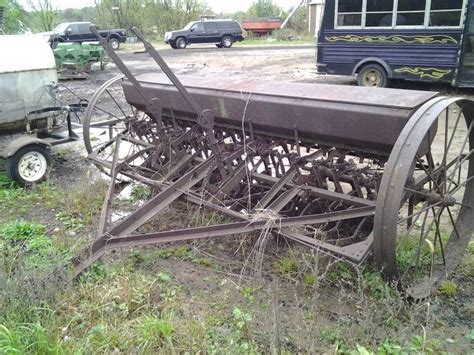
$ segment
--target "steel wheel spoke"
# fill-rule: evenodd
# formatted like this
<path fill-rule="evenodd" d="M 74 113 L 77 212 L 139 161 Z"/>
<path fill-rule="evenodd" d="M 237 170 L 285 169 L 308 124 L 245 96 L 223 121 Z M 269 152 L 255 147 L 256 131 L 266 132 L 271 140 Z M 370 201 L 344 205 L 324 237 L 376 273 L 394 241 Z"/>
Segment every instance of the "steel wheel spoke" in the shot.
<path fill-rule="evenodd" d="M 109 91 L 107 88 L 106 91 L 110 97 L 114 102 L 120 110 L 124 116 L 124 117 L 128 117 L 127 116 L 123 109 L 122 108 L 113 96 Z"/>
<path fill-rule="evenodd" d="M 121 120 L 122 120 L 127 116 L 123 117 L 120 117 L 100 107 L 96 105 L 94 108 L 95 109 L 115 118 Z"/>
<path fill-rule="evenodd" d="M 436 247 L 436 238 L 440 239 L 439 240 L 441 253 L 442 254 L 443 264 L 446 265 L 446 261 L 444 251 L 444 247 L 443 242 L 441 237 L 440 226 L 440 220 L 442 213 L 442 208 L 440 211 L 439 215 L 436 214 L 434 210 L 435 209 L 432 209 L 433 213 L 434 221 L 436 225 L 435 240 L 434 247 Z"/>
<path fill-rule="evenodd" d="M 453 226 L 455 232 L 458 239 L 461 238 L 461 234 L 458 231 L 455 220 L 454 220 L 450 207 L 447 207 L 447 212 L 448 210 L 449 217 Z"/>
<path fill-rule="evenodd" d="M 462 110 L 460 110 L 458 116 L 457 116 L 455 125 L 453 129 L 453 132 L 450 138 L 448 145 L 447 151 L 449 151 L 451 147 L 452 143 L 454 139 L 455 133 L 457 130 L 458 125 L 460 121 L 460 119 L 462 115 Z"/>
<path fill-rule="evenodd" d="M 402 219 L 399 219 L 398 224 L 402 223 L 418 215 L 419 215 L 433 207 L 439 206 L 442 202 L 443 201 L 439 201 L 439 202 L 430 205 L 418 211 L 413 214 L 406 217 Z"/>
<path fill-rule="evenodd" d="M 471 123 L 467 131 L 467 133 L 463 141 L 461 149 L 457 159 L 456 167 L 453 169 L 453 173 L 448 177 L 452 179 L 458 166 L 459 166 L 461 159 L 462 156 L 465 149 L 466 145 L 469 141 L 470 136 L 472 131 L 474 122 L 471 122 Z M 468 154 L 467 158 L 464 158 L 461 160 L 465 161 L 465 159 L 470 159 L 471 153 L 472 155 L 472 149 Z M 452 183 L 450 182 L 448 186 L 448 191 L 451 187 Z"/>
<path fill-rule="evenodd" d="M 421 161 L 421 160 L 417 154 L 416 159 L 423 168 L 423 169 L 427 175 L 430 179 L 430 180 L 435 186 L 441 196 L 444 197 L 444 195 L 441 189 L 441 188 L 430 172 L 424 166 Z"/>
<path fill-rule="evenodd" d="M 446 166 L 447 164 L 448 144 L 448 134 L 449 114 L 449 108 L 447 108 L 446 111 L 445 123 L 444 142 L 444 154 L 442 162 L 444 176 L 446 177 L 447 175 L 447 170 Z M 443 179 L 443 192 L 444 194 L 447 190 L 447 183 L 446 179 L 447 178 Z M 455 132 L 454 130 L 453 133 Z"/>
<path fill-rule="evenodd" d="M 474 180 L 474 176 L 471 176 L 465 181 L 457 186 L 457 187 L 450 191 L 451 196 L 452 195 L 456 193 L 463 187 L 469 183 L 470 181 Z"/>

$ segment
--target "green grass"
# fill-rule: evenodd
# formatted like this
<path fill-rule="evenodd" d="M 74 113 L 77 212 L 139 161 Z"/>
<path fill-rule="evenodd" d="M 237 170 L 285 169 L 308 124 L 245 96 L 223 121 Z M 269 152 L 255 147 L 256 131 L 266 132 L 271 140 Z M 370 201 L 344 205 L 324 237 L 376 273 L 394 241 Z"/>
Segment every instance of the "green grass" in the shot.
<path fill-rule="evenodd" d="M 305 249 L 279 249 L 277 255 L 266 259 L 265 278 L 248 280 L 240 277 L 240 263 L 248 251 L 225 250 L 218 253 L 216 246 L 176 244 L 166 248 L 135 249 L 129 253 L 110 253 L 103 261 L 97 262 L 76 280 L 72 282 L 70 260 L 82 238 L 89 240 L 89 234 L 100 212 L 104 182 L 62 188 L 52 181 L 30 189 L 21 189 L 0 174 L 0 354 L 166 353 L 247 354 L 270 353 L 314 353 L 365 354 L 440 353 L 448 350 L 447 345 L 433 339 L 447 337 L 425 323 L 427 306 L 407 304 L 393 287 L 386 284 L 377 272 L 361 270 L 341 262 L 325 264 Z M 465 296 L 465 292 L 457 280 L 442 285 L 430 305 L 433 309 L 431 316 L 435 318 L 438 310 Z M 194 225 L 226 222 L 217 215 L 190 210 L 188 218 Z M 469 344 L 472 338 L 463 333 L 461 338 Z M 428 330 L 426 334 L 419 336 L 422 325 Z M 467 261 L 472 260 L 472 250 L 468 249 Z M 275 342 L 277 325 L 279 336 Z"/>
<path fill-rule="evenodd" d="M 314 37 L 302 36 L 304 37 L 298 36 L 294 39 L 290 40 L 276 36 L 272 36 L 268 37 L 267 36 L 263 37 L 249 37 L 245 38 L 243 42 L 235 42 L 234 46 L 238 48 L 240 47 L 253 46 L 276 46 L 309 45 L 316 45 L 316 40 Z M 128 52 L 132 52 L 139 51 L 143 50 L 143 46 L 140 42 L 135 44 L 126 44 L 122 45 L 120 51 Z M 168 49 L 171 47 L 164 43 L 162 38 L 152 38 L 150 41 L 155 48 L 159 50 L 164 49 Z M 211 43 L 209 46 L 213 46 Z"/>
<path fill-rule="evenodd" d="M 308 38 L 289 40 L 278 39 L 269 37 L 262 38 L 248 38 L 241 42 L 237 42 L 233 45 L 237 47 L 254 46 L 276 46 L 309 45 L 316 45 L 316 40 L 313 38 Z"/>

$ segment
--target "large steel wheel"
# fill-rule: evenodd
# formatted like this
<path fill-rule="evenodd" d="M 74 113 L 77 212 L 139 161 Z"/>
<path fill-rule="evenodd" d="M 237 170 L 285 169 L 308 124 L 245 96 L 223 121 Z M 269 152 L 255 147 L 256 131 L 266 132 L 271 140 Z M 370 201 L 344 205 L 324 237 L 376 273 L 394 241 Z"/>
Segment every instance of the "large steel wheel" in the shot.
<path fill-rule="evenodd" d="M 404 288 L 411 297 L 420 298 L 428 296 L 432 289 L 452 274 L 459 263 L 473 235 L 474 227 L 474 130 L 473 125 L 474 103 L 467 100 L 445 98 L 441 97 L 432 100 L 420 108 L 408 122 L 395 145 L 386 167 L 378 195 L 374 229 L 374 253 L 378 265 L 386 277 Z"/>
<path fill-rule="evenodd" d="M 84 144 L 90 157 L 100 170 L 109 174 L 114 158 L 119 162 L 127 159 L 137 153 L 140 146 L 136 144 L 135 139 L 140 140 L 144 142 L 149 141 L 150 132 L 145 123 L 149 118 L 146 114 L 138 110 L 127 103 L 122 86 L 122 80 L 125 76 L 119 75 L 106 82 L 99 88 L 90 102 L 86 111 L 83 127 Z M 120 143 L 116 140 L 119 135 L 121 138 Z M 135 164 L 141 164 L 143 161 L 136 161 Z"/>

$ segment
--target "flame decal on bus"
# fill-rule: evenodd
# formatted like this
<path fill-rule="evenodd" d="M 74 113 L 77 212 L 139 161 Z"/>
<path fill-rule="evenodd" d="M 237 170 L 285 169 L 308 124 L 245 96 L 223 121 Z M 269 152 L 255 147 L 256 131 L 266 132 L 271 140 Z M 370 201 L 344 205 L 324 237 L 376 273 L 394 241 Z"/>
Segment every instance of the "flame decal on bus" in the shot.
<path fill-rule="evenodd" d="M 423 36 L 424 35 L 412 36 L 395 35 L 391 36 L 362 36 L 354 35 L 348 34 L 350 35 L 338 36 L 333 36 L 325 37 L 327 41 L 332 42 L 336 42 L 340 41 L 344 42 L 359 43 L 363 42 L 372 43 L 406 43 L 411 44 L 415 43 L 424 44 L 458 44 L 458 41 L 454 38 L 450 36 L 445 35 Z"/>
<path fill-rule="evenodd" d="M 446 70 L 434 68 L 421 68 L 415 67 L 417 68 L 402 67 L 404 68 L 395 69 L 394 72 L 399 73 L 407 73 L 418 76 L 421 78 L 426 78 L 441 79 L 452 72 L 452 70 Z"/>

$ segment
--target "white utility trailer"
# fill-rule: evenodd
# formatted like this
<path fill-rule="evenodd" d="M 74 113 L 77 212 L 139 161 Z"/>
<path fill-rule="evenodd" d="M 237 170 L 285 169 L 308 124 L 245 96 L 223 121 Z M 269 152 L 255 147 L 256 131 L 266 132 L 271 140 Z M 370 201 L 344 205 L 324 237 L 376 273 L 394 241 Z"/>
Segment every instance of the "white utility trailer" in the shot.
<path fill-rule="evenodd" d="M 0 36 L 0 158 L 5 159 L 5 168 L 7 175 L 22 185 L 32 184 L 41 181 L 47 176 L 51 162 L 50 148 L 55 145 L 71 142 L 78 138 L 72 128 L 71 113 L 83 110 L 88 103 L 84 101 L 71 105 L 63 105 L 58 90 L 58 76 L 53 53 L 47 42 L 40 36 L 23 36 Z"/>

